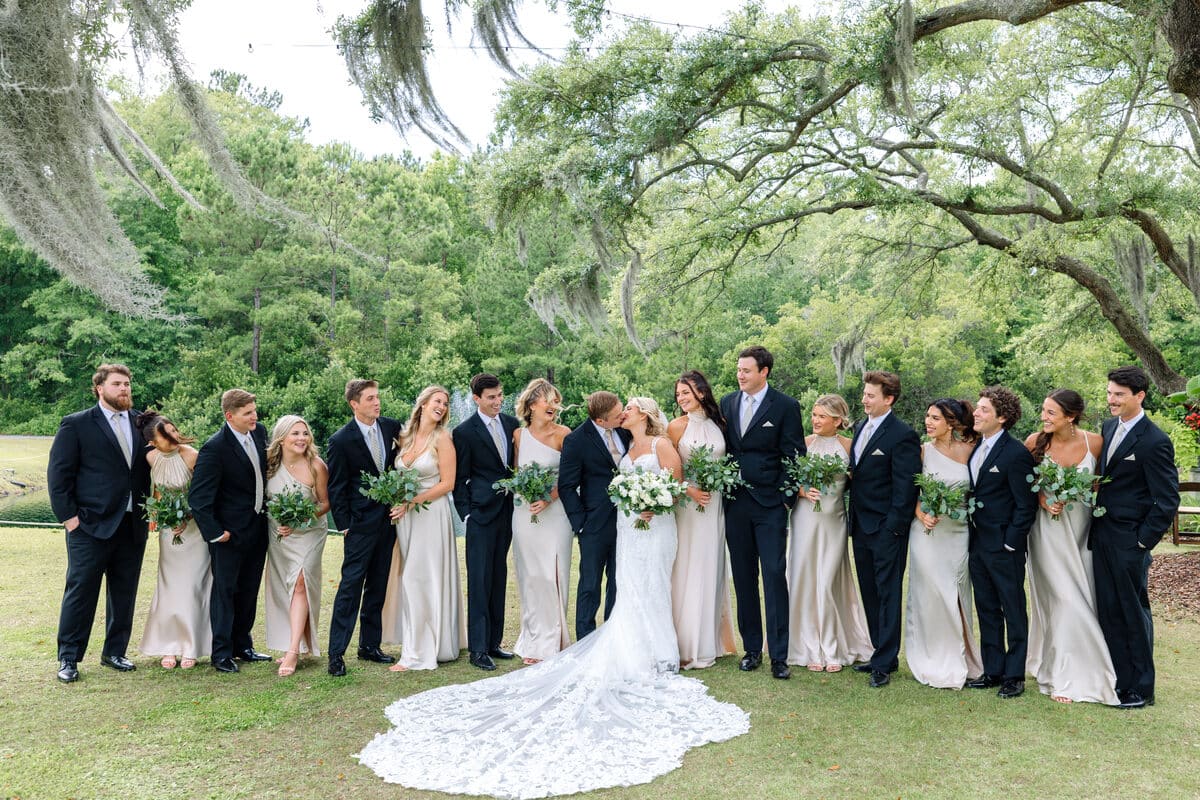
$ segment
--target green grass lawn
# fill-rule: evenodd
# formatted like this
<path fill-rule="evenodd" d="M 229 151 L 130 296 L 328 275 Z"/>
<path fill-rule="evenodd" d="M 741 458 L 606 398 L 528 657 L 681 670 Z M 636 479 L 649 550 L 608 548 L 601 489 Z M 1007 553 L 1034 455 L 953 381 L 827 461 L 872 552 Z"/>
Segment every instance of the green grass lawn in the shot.
<path fill-rule="evenodd" d="M 385 798 L 438 797 L 385 784 L 351 757 L 365 742 L 388 726 L 382 711 L 394 698 L 435 686 L 483 677 L 463 659 L 432 672 L 389 673 L 384 667 L 350 660 L 348 678 L 329 678 L 322 660 L 311 661 L 290 679 L 278 679 L 269 663 L 247 666 L 236 676 L 219 675 L 204 662 L 192 672 L 160 670 L 155 661 L 131 652 L 139 670 L 124 675 L 99 667 L 100 619 L 78 683 L 64 686 L 55 681 L 55 631 L 65 565 L 62 535 L 51 530 L 0 529 L 0 687 L 0 796 L 26 798 Z M 767 797 L 776 798 L 1189 798 L 1200 796 L 1200 626 L 1192 619 L 1160 619 L 1157 631 L 1158 706 L 1131 713 L 1087 704 L 1059 705 L 1034 690 L 1013 701 L 1001 701 L 992 692 L 935 690 L 916 684 L 903 668 L 890 687 L 872 691 L 857 672 L 813 675 L 800 668 L 789 682 L 773 681 L 765 670 L 744 675 L 730 656 L 698 674 L 717 696 L 751 711 L 750 734 L 689 752 L 681 769 L 644 786 L 598 792 L 594 796 L 641 798 Z M 330 538 L 326 550 L 320 636 L 324 639 L 341 557 L 341 539 Z M 135 643 L 153 590 L 157 545 L 152 539 L 143 570 Z M 518 620 L 513 586 L 506 641 L 514 641 Z"/>
<path fill-rule="evenodd" d="M 32 489 L 41 489 L 46 487 L 46 467 L 51 437 L 16 436 L 0 436 L 0 497 L 24 491 L 12 481 L 21 483 Z"/>

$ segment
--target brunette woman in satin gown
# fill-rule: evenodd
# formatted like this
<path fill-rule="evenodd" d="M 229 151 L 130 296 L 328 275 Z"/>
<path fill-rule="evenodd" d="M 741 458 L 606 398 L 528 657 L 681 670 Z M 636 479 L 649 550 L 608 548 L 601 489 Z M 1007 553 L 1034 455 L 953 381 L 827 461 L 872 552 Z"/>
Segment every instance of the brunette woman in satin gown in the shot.
<path fill-rule="evenodd" d="M 158 529 L 159 553 L 157 582 L 139 650 L 144 655 L 161 656 L 161 667 L 171 669 L 178 665 L 185 669 L 194 667 L 198 659 L 211 655 L 212 635 L 209 608 L 212 578 L 209 551 L 193 519 L 178 529 Z M 143 436 L 153 447 L 146 455 L 149 464 L 153 493 L 163 488 L 187 490 L 199 452 L 190 445 L 195 439 L 182 436 L 170 420 L 152 411 L 147 411 L 137 420 Z"/>
<path fill-rule="evenodd" d="M 1115 690 L 1116 674 L 1097 617 L 1092 551 L 1086 548 L 1093 508 L 1079 501 L 1067 510 L 1060 501 L 1049 505 L 1044 495 L 1039 495 L 1039 511 L 1028 538 L 1028 571 L 1030 611 L 1027 669 L 1035 678 L 1041 691 L 1060 703 L 1096 702 L 1115 706 L 1119 701 Z M 1059 465 L 1072 466 L 1095 473 L 1103 439 L 1077 427 L 1084 408 L 1083 398 L 1075 391 L 1058 388 L 1046 397 L 1042 406 L 1042 430 L 1027 437 L 1026 444 L 1037 461 L 1048 459 Z"/>
<path fill-rule="evenodd" d="M 521 629 L 514 650 L 527 666 L 542 661 L 570 645 L 567 612 L 573 534 L 555 484 L 550 499 L 515 505 L 513 513 L 513 555 L 521 606 Z M 557 472 L 564 438 L 571 429 L 556 422 L 562 399 L 559 390 L 544 378 L 536 378 L 529 383 L 517 398 L 515 412 L 523 426 L 514 431 L 514 461 L 518 468 L 535 463 Z"/>
<path fill-rule="evenodd" d="M 726 559 L 724 513 L 721 495 L 705 492 L 689 484 L 687 501 L 675 507 L 678 541 L 671 582 L 672 611 L 679 647 L 680 668 L 693 669 L 711 667 L 717 658 L 734 652 L 736 645 L 733 634 L 729 571 Z M 706 377 L 698 371 L 690 371 L 680 376 L 675 385 L 675 401 L 684 415 L 669 423 L 667 433 L 685 464 L 695 448 L 707 445 L 717 459 L 727 454 L 724 434 L 725 422 Z"/>
<path fill-rule="evenodd" d="M 300 491 L 316 504 L 316 515 L 308 526 L 292 529 L 269 517 L 268 559 L 266 574 L 265 619 L 268 648 L 285 651 L 277 671 L 279 676 L 286 677 L 294 673 L 301 653 L 319 656 L 317 637 L 322 585 L 321 575 L 322 557 L 327 534 L 326 515 L 330 507 L 328 491 L 328 467 L 318 455 L 308 423 L 299 416 L 289 415 L 281 418 L 274 427 L 267 451 L 267 497 L 286 491 Z"/>

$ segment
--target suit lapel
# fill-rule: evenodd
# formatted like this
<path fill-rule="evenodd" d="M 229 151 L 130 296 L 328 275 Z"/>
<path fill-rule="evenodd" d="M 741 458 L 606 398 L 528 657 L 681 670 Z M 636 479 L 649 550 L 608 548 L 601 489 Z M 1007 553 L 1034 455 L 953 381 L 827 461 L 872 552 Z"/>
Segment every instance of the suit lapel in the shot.
<path fill-rule="evenodd" d="M 980 466 L 979 473 L 981 477 L 994 465 L 1002 449 L 1007 446 L 1009 441 L 1012 437 L 1006 432 L 1001 434 L 983 462 Z"/>
<path fill-rule="evenodd" d="M 360 458 L 366 463 L 370 465 L 370 471 L 379 476 L 380 471 L 364 435 L 356 419 L 352 419 L 350 425 L 350 429 L 351 440 L 354 444 L 355 448 L 359 450 Z M 375 424 L 380 426 L 380 432 L 382 437 L 382 426 L 377 419 Z M 385 449 L 384 457 L 386 466 L 387 453 Z"/>
<path fill-rule="evenodd" d="M 603 438 L 596 428 L 594 422 L 590 419 L 585 423 L 586 427 L 584 436 L 597 447 L 607 460 L 612 461 L 612 456 L 604 442 Z"/>
<path fill-rule="evenodd" d="M 477 437 L 482 444 L 485 450 L 496 462 L 499 467 L 503 468 L 503 463 L 500 454 L 488 429 L 487 424 L 486 426 L 477 411 L 472 417 L 472 425 Z"/>
<path fill-rule="evenodd" d="M 125 455 L 116 437 L 116 434 L 106 411 L 98 405 L 93 407 L 93 418 L 97 425 L 116 453 L 121 462 L 125 463 Z M 135 451 L 131 448 L 131 462 L 135 456 Z M 132 469 L 132 463 L 128 466 Z"/>
<path fill-rule="evenodd" d="M 863 450 L 864 456 L 869 455 L 893 421 L 894 417 L 894 413 L 889 413 L 874 430 L 871 437 L 867 442 Z"/>
<path fill-rule="evenodd" d="M 1145 428 L 1148 423 L 1148 419 L 1144 416 L 1135 426 L 1129 430 L 1116 449 L 1108 460 L 1110 463 L 1114 463 L 1125 458 L 1133 449 Z M 1106 454 L 1102 453 L 1102 457 Z"/>
<path fill-rule="evenodd" d="M 773 392 L 768 388 L 757 408 L 747 428 L 747 433 L 754 429 L 764 418 L 773 401 Z"/>

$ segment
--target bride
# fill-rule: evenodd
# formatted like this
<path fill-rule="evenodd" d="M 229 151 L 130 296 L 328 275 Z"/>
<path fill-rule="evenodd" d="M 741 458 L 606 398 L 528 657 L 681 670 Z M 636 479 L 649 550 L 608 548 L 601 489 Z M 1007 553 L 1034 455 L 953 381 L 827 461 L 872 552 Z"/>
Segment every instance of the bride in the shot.
<path fill-rule="evenodd" d="M 678 767 L 687 749 L 747 733 L 749 716 L 737 706 L 712 699 L 701 681 L 678 675 L 678 652 L 670 605 L 670 580 L 677 542 L 674 514 L 641 513 L 651 523 L 648 532 L 633 529 L 637 516 L 619 515 L 616 560 L 621 586 L 612 615 L 601 627 L 572 646 L 532 667 L 468 684 L 441 687 L 398 700 L 384 712 L 395 727 L 372 740 L 357 757 L 386 781 L 414 788 L 507 798 L 537 798 L 647 782 Z M 655 400 L 637 397 L 626 405 L 622 425 L 633 434 L 632 444 L 619 465 L 622 470 L 644 469 L 682 473 L 679 456 L 664 435 L 665 421 Z"/>

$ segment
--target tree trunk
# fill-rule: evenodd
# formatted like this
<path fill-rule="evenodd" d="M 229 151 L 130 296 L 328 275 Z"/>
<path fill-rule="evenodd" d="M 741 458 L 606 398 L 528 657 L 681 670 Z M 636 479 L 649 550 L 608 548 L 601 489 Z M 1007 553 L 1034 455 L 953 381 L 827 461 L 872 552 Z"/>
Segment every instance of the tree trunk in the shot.
<path fill-rule="evenodd" d="M 332 343 L 335 339 L 335 319 L 337 291 L 337 268 L 335 263 L 331 268 L 330 297 L 331 302 L 328 338 Z"/>
<path fill-rule="evenodd" d="M 256 286 L 254 290 L 253 300 L 254 313 L 251 360 L 251 369 L 252 373 L 257 375 L 259 372 L 259 365 L 261 341 L 261 327 L 259 319 L 259 313 L 261 309 L 261 288 Z"/>

